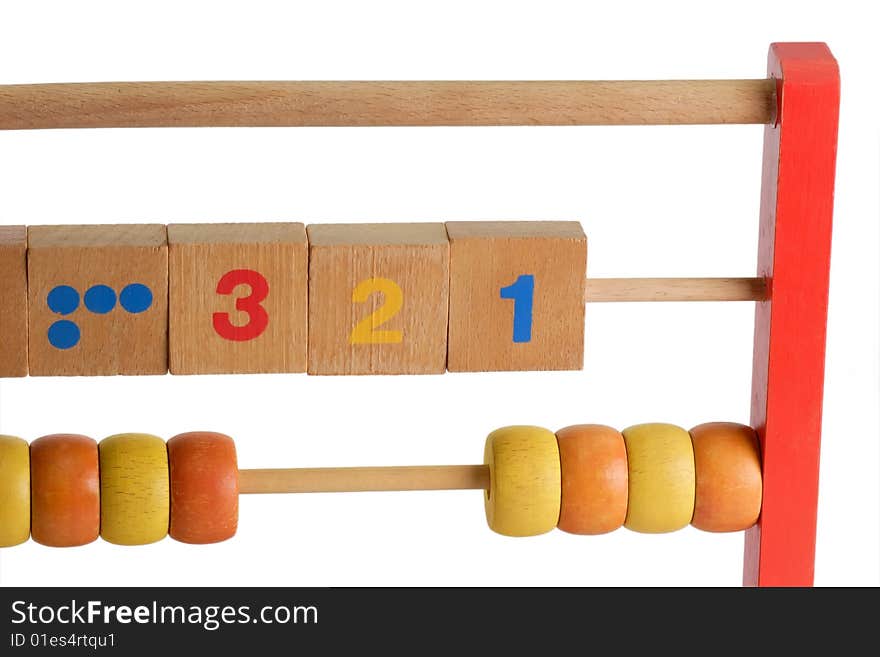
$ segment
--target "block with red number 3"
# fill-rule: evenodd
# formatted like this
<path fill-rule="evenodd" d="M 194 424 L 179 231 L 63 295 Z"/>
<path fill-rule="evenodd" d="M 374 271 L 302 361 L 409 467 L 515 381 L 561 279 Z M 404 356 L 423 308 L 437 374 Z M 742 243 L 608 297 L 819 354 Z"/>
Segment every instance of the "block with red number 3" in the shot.
<path fill-rule="evenodd" d="M 307 287 L 308 251 L 305 227 L 300 223 L 237 223 L 233 224 L 173 224 L 168 227 L 169 253 L 169 368 L 173 374 L 305 372 L 307 362 Z"/>

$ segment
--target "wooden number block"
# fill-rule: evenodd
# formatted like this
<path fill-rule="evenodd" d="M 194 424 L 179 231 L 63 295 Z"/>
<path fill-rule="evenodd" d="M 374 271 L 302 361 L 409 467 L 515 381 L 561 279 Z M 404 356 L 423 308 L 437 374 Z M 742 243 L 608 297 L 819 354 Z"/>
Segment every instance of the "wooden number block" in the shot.
<path fill-rule="evenodd" d="M 447 227 L 450 244 L 450 289 L 448 371 L 571 370 L 583 368 L 584 298 L 586 275 L 587 241 L 579 222 L 448 222 Z"/>
<path fill-rule="evenodd" d="M 302 223 L 172 224 L 168 228 L 169 254 L 169 366 L 172 374 L 298 372 L 306 372 L 308 303 L 307 270 L 308 252 L 305 228 Z"/>
<path fill-rule="evenodd" d="M 167 252 L 166 229 L 164 225 L 93 225 L 89 226 L 36 226 L 28 228 L 29 369 L 32 375 L 81 375 L 160 374 L 167 372 Z"/>
<path fill-rule="evenodd" d="M 309 272 L 309 374 L 423 374 L 444 372 L 446 363 L 449 246 L 444 225 L 440 223 L 408 224 L 358 224 L 312 225 L 308 227 L 310 249 Z"/>
<path fill-rule="evenodd" d="M 27 235 L 25 226 L 1 226 L 0 231 L 0 377 L 18 377 L 27 375 L 27 274 L 26 265 Z"/>

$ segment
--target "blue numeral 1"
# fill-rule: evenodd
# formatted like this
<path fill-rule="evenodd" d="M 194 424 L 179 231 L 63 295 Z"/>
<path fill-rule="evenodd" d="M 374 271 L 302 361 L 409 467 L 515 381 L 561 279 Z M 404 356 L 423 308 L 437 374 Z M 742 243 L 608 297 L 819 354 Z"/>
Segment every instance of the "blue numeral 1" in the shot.
<path fill-rule="evenodd" d="M 531 341 L 533 300 L 534 292 L 534 275 L 520 275 L 514 284 L 500 289 L 501 299 L 514 299 L 513 328 L 513 343 L 526 343 Z"/>

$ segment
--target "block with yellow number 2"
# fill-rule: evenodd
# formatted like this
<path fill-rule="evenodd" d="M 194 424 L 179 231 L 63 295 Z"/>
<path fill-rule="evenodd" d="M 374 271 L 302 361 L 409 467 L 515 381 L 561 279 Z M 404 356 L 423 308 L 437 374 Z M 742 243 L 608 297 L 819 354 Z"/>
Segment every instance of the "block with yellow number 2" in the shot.
<path fill-rule="evenodd" d="M 169 366 L 172 374 L 301 372 L 306 370 L 307 348 L 307 244 L 305 228 L 302 223 L 228 223 L 224 224 L 173 224 L 168 227 L 169 257 Z"/>
<path fill-rule="evenodd" d="M 586 279 L 587 239 L 579 223 L 572 221 L 542 221 L 496 222 L 447 222 L 450 245 L 450 287 L 448 368 L 450 372 L 521 370 L 575 370 L 583 367 L 584 329 L 584 298 Z"/>
<path fill-rule="evenodd" d="M 446 365 L 449 247 L 445 226 L 441 223 L 398 223 L 394 224 L 332 224 L 308 226 L 309 249 L 309 346 L 308 373 L 313 374 L 421 374 L 444 373 Z"/>

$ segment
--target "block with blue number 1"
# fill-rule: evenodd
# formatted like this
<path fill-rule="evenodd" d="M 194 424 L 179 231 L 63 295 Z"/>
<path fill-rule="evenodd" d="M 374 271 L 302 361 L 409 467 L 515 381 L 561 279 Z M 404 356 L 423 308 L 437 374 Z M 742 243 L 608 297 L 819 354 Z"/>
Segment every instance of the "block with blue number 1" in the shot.
<path fill-rule="evenodd" d="M 450 265 L 448 367 L 449 372 L 520 370 L 577 370 L 583 367 L 584 323 L 584 300 L 586 277 L 587 239 L 579 223 L 562 221 L 478 222 L 450 222 L 446 223 L 450 246 Z"/>
<path fill-rule="evenodd" d="M 164 225 L 124 225 L 58 226 L 33 226 L 28 228 L 28 354 L 30 375 L 73 375 L 162 374 L 167 372 L 167 285 L 168 265 L 166 229 Z"/>

